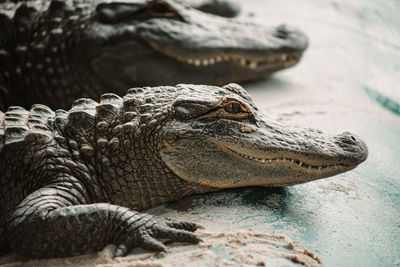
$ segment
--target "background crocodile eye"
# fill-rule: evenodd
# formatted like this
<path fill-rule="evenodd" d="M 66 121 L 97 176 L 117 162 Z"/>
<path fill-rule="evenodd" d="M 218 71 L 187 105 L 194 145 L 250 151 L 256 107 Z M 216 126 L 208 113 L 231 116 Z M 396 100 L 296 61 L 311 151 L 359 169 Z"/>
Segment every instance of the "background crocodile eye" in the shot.
<path fill-rule="evenodd" d="M 229 112 L 227 113 L 232 113 L 236 114 L 242 111 L 240 104 L 233 102 L 230 103 L 225 106 L 225 111 Z"/>
<path fill-rule="evenodd" d="M 150 11 L 155 15 L 161 16 L 172 17 L 177 15 L 177 13 L 171 6 L 166 3 L 162 1 L 157 1 L 157 0 L 155 1 L 151 1 L 149 4 Z"/>
<path fill-rule="evenodd" d="M 167 5 L 160 3 L 156 3 L 151 6 L 152 11 L 156 13 L 166 13 L 171 11 L 169 10 Z"/>

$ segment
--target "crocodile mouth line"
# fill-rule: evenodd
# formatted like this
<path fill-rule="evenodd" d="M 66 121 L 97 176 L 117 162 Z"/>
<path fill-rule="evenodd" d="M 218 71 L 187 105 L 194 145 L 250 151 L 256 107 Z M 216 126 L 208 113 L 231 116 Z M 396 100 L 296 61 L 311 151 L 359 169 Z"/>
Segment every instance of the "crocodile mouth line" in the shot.
<path fill-rule="evenodd" d="M 278 66 L 283 67 L 290 67 L 298 63 L 302 55 L 302 52 L 293 52 L 279 53 L 258 58 L 254 57 L 247 57 L 242 55 L 232 54 L 217 54 L 210 56 L 180 56 L 170 51 L 166 51 L 162 48 L 156 43 L 151 41 L 148 41 L 149 46 L 158 52 L 168 57 L 183 63 L 197 67 L 202 67 L 211 66 L 215 64 L 226 62 L 230 62 L 235 64 L 243 68 L 254 69 L 261 69 L 264 67 Z"/>
<path fill-rule="evenodd" d="M 263 164 L 281 164 L 279 165 L 287 164 L 302 168 L 307 169 L 311 171 L 313 170 L 316 171 L 320 171 L 332 168 L 346 168 L 350 167 L 350 166 L 342 164 L 319 165 L 321 166 L 310 165 L 302 161 L 294 159 L 288 158 L 258 158 L 239 153 L 235 151 L 231 150 L 232 151 L 236 154 L 245 159 L 255 162 Z"/>
<path fill-rule="evenodd" d="M 246 160 L 249 160 L 255 163 L 266 165 L 287 165 L 303 169 L 309 171 L 315 171 L 319 172 L 330 169 L 334 168 L 336 169 L 340 168 L 347 169 L 351 167 L 351 166 L 344 164 L 339 164 L 317 165 L 319 166 L 309 164 L 303 161 L 287 157 L 273 158 L 263 158 L 255 157 L 240 153 L 221 143 L 222 147 L 236 155 Z"/>
<path fill-rule="evenodd" d="M 199 67 L 204 66 L 208 66 L 223 62 L 231 62 L 242 67 L 253 69 L 260 68 L 270 65 L 280 65 L 286 67 L 292 66 L 298 62 L 301 56 L 301 52 L 292 52 L 290 53 L 284 53 L 272 55 L 262 59 L 257 59 L 245 57 L 246 56 L 236 55 L 222 54 L 213 56 L 205 57 L 187 57 L 171 56 L 175 59 L 190 65 L 198 66 Z"/>

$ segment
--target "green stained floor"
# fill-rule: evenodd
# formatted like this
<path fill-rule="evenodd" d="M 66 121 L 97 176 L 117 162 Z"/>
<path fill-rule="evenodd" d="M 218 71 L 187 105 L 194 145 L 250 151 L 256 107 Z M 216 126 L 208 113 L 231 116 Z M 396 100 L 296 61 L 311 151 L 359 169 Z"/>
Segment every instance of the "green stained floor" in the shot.
<path fill-rule="evenodd" d="M 168 206 L 172 217 L 177 211 L 184 211 L 184 219 L 197 221 L 209 228 L 226 231 L 251 228 L 264 232 L 281 233 L 299 242 L 320 257 L 326 266 L 400 266 L 400 15 L 400 2 L 395 0 L 389 1 L 357 0 L 353 1 L 287 0 L 279 1 L 247 0 L 241 2 L 245 9 L 241 19 L 253 19 L 266 24 L 286 22 L 304 30 L 310 38 L 310 46 L 301 63 L 296 67 L 274 75 L 267 81 L 245 86 L 263 112 L 273 118 L 298 125 L 317 128 L 329 133 L 351 131 L 362 137 L 368 145 L 370 153 L 367 161 L 353 171 L 327 179 L 302 185 L 275 189 L 253 188 L 232 190 L 199 197 Z M 212 251 L 218 254 L 218 247 Z"/>

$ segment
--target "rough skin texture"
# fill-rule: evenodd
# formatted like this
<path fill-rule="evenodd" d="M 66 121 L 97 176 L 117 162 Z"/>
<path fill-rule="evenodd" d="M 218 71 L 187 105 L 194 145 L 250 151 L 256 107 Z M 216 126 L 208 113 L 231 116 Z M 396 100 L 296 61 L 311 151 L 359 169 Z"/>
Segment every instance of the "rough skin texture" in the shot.
<path fill-rule="evenodd" d="M 0 3 L 0 111 L 12 105 L 18 105 L 27 108 L 34 104 L 44 104 L 52 108 L 69 108 L 73 101 L 81 97 L 96 98 L 103 93 L 112 92 L 122 95 L 128 87 L 143 86 L 174 85 L 178 83 L 220 84 L 261 79 L 273 72 L 293 66 L 298 62 L 307 46 L 307 39 L 302 32 L 287 26 L 269 27 L 208 14 L 192 8 L 176 0 L 132 1 L 118 1 L 82 0 L 52 1 L 36 0 Z M 222 5 L 227 2 L 222 1 L 209 1 L 209 5 L 196 1 L 199 8 Z"/>
<path fill-rule="evenodd" d="M 221 87 L 182 84 L 176 86 L 133 88 L 122 98 L 114 94 L 103 94 L 98 103 L 90 99 L 78 99 L 69 111 L 59 110 L 54 112 L 44 105 L 35 105 L 28 111 L 20 107 L 10 107 L 6 113 L 0 113 L 0 235 L 1 253 L 11 249 L 21 254 L 35 258 L 68 256 L 97 251 L 111 243 L 119 247 L 115 256 L 123 256 L 135 247 L 158 251 L 167 249 L 159 239 L 195 243 L 200 240 L 191 232 L 199 227 L 194 223 L 174 222 L 137 212 L 193 194 L 218 190 L 224 188 L 254 185 L 265 186 L 278 186 L 301 183 L 334 175 L 354 168 L 367 158 L 367 148 L 363 142 L 349 132 L 330 137 L 317 130 L 288 127 L 272 121 L 260 114 L 247 93 L 239 85 L 231 84 Z"/>

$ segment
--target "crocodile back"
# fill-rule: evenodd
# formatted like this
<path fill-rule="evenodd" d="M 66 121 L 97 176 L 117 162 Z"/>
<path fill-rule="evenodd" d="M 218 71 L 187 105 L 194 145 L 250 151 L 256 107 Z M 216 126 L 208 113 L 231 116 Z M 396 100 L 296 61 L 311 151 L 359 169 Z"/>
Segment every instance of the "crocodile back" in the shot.
<path fill-rule="evenodd" d="M 16 146 L 30 140 L 37 142 L 47 140 L 52 137 L 52 122 L 55 114 L 51 109 L 44 105 L 36 104 L 28 111 L 21 107 L 15 106 L 9 107 L 6 113 L 0 112 L 0 152 L 6 148 Z"/>
<path fill-rule="evenodd" d="M 0 110 L 13 105 L 20 105 L 27 108 L 36 103 L 46 103 L 51 106 L 57 96 L 61 102 L 62 100 L 58 95 L 62 89 L 70 89 L 73 85 L 65 72 L 67 72 L 65 61 L 65 32 L 72 24 L 79 23 L 79 18 L 83 17 L 93 11 L 98 1 L 92 0 L 76 1 L 78 0 L 57 1 L 29 0 L 24 1 L 0 1 Z M 76 32 L 75 28 L 72 32 Z M 71 37 L 68 39 L 76 39 Z"/>

